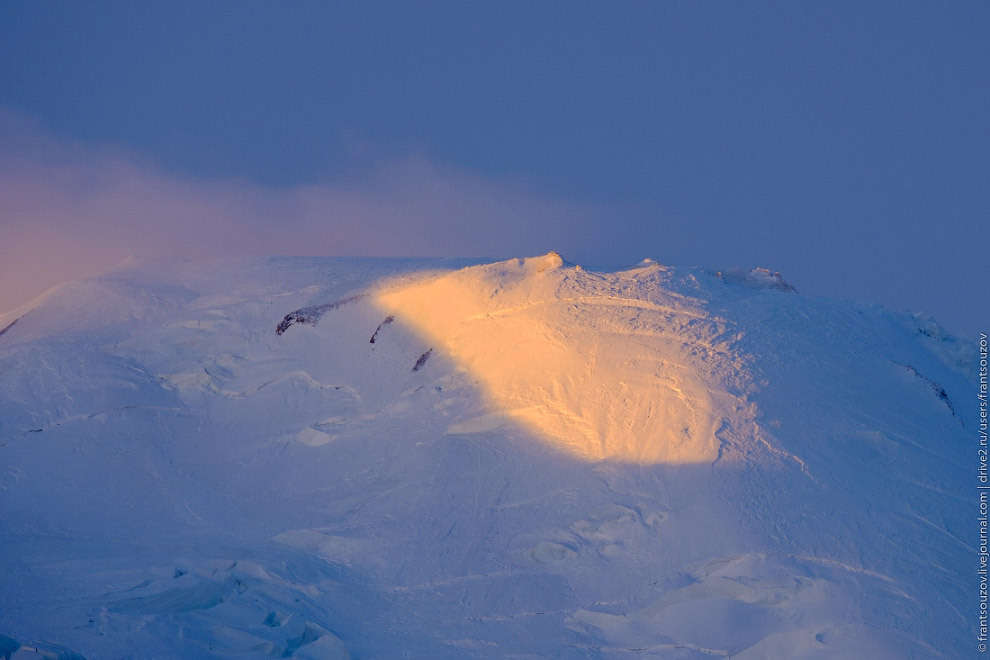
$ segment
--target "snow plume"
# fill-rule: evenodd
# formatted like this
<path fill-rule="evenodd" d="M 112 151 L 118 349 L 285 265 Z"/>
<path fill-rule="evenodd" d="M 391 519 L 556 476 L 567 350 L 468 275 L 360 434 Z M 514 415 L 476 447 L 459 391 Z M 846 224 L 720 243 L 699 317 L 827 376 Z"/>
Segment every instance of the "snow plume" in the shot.
<path fill-rule="evenodd" d="M 559 200 L 535 192 L 521 182 L 491 180 L 439 164 L 422 154 L 381 160 L 362 175 L 328 182 L 277 188 L 242 180 L 201 180 L 168 171 L 131 153 L 68 142 L 53 137 L 27 118 L 0 108 L 0 242 L 0 312 L 7 311 L 63 281 L 98 274 L 131 257 L 141 260 L 255 255 L 436 256 L 438 252 L 463 256 L 506 256 L 512 253 L 543 253 L 552 247 L 567 250 L 576 235 L 594 231 L 606 209 Z"/>

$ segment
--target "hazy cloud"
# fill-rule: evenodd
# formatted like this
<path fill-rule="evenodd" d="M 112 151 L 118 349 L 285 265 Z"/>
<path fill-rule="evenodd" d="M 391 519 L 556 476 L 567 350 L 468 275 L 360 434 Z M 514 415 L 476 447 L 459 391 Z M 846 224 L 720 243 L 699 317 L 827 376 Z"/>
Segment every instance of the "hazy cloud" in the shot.
<path fill-rule="evenodd" d="M 13 308 L 65 280 L 97 274 L 126 259 L 193 258 L 244 255 L 451 256 L 524 256 L 556 249 L 565 253 L 601 231 L 606 208 L 569 202 L 544 195 L 519 182 L 487 179 L 414 154 L 380 161 L 359 175 L 317 184 L 277 188 L 240 180 L 199 180 L 164 170 L 134 153 L 56 139 L 33 121 L 0 107 L 0 307 L 0 313 Z"/>

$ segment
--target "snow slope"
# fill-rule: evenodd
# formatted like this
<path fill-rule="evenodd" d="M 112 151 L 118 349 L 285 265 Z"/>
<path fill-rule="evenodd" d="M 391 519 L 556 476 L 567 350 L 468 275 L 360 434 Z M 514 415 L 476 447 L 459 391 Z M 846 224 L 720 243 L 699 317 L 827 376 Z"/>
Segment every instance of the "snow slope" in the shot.
<path fill-rule="evenodd" d="M 967 448 L 975 435 L 973 348 L 941 333 L 933 323 L 873 306 L 802 296 L 773 272 L 669 268 L 649 261 L 616 273 L 587 272 L 553 254 L 492 264 L 425 260 L 259 259 L 136 267 L 65 285 L 0 320 L 0 657 L 99 658 L 239 657 L 351 658 L 964 658 L 976 655 L 976 540 Z"/>

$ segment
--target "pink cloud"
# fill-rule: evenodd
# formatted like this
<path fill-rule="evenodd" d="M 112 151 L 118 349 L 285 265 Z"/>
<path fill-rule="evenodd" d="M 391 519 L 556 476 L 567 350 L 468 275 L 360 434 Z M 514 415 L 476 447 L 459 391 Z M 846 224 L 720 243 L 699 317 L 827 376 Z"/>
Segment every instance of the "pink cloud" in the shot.
<path fill-rule="evenodd" d="M 140 260 L 198 258 L 244 255 L 407 256 L 525 256 L 555 249 L 565 252 L 593 231 L 607 209 L 553 198 L 533 190 L 520 182 L 493 180 L 447 166 L 418 154 L 382 160 L 362 177 L 278 189 L 244 180 L 201 180 L 165 170 L 132 153 L 58 140 L 24 117 L 0 108 L 0 289 L 0 312 L 10 310 L 62 281 L 97 274 L 132 256 Z"/>

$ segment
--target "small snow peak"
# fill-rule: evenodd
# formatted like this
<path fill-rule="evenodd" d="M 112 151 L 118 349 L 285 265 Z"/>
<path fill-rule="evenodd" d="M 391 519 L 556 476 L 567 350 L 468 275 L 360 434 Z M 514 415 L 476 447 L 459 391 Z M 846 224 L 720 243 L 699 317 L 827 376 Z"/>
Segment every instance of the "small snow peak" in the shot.
<path fill-rule="evenodd" d="M 460 270 L 455 277 L 465 280 L 473 280 L 479 283 L 483 281 L 495 291 L 531 286 L 535 282 L 545 280 L 548 276 L 553 278 L 553 273 L 562 271 L 565 267 L 569 266 L 557 252 L 550 252 L 544 255 L 532 257 L 516 258 L 494 263 L 466 267 Z"/>
<path fill-rule="evenodd" d="M 634 275 L 642 273 L 652 272 L 664 268 L 661 264 L 655 260 L 650 258 L 645 258 L 634 265 L 618 270 L 617 273 L 622 273 L 628 275 Z"/>
<path fill-rule="evenodd" d="M 559 268 L 564 265 L 564 261 L 561 255 L 555 251 L 551 251 L 541 257 L 533 258 L 533 261 L 536 262 L 536 272 L 542 272 Z"/>

